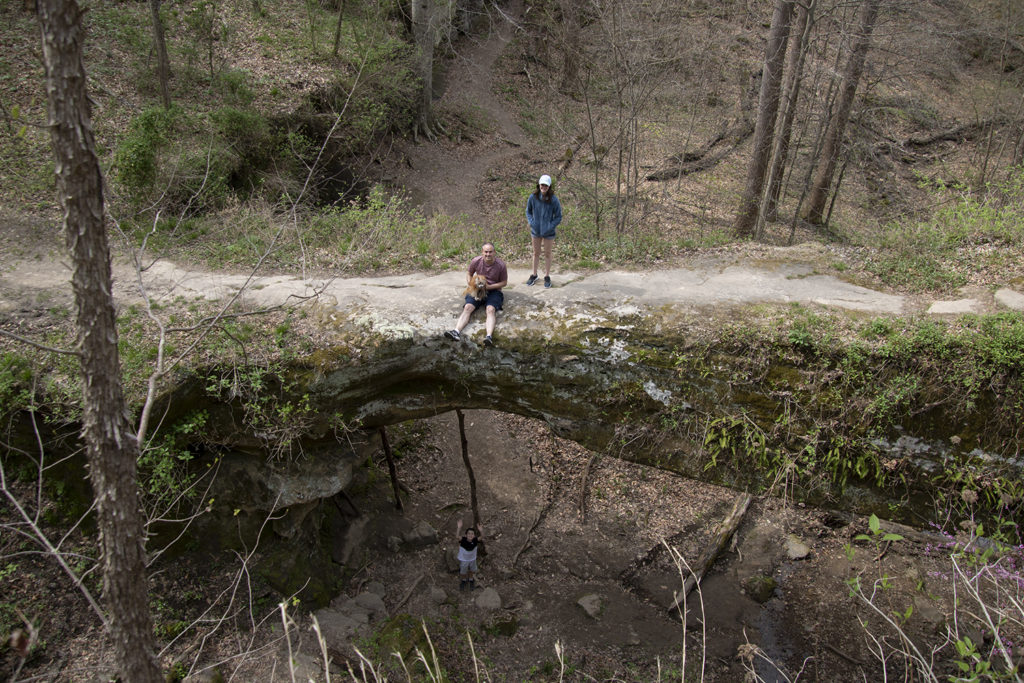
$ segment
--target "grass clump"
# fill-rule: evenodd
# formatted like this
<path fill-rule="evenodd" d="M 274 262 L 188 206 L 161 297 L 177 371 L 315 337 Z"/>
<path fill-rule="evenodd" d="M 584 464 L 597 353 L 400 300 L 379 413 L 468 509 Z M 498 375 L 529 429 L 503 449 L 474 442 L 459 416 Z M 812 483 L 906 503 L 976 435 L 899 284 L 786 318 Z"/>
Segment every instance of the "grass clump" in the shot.
<path fill-rule="evenodd" d="M 1019 253 L 1024 239 L 1024 169 L 1018 169 L 1005 181 L 989 185 L 981 191 L 973 191 L 963 185 L 948 185 L 937 182 L 923 183 L 936 209 L 929 218 L 918 220 L 908 219 L 891 224 L 883 230 L 877 241 L 878 253 L 868 258 L 867 270 L 892 286 L 912 291 L 948 291 L 967 284 L 973 271 L 998 264 L 1010 257 L 1006 250 Z"/>
<path fill-rule="evenodd" d="M 277 270 L 299 271 L 303 268 L 353 274 L 357 273 L 443 269 L 462 266 L 467 259 L 479 253 L 480 243 L 492 237 L 477 225 L 455 229 L 456 220 L 442 215 L 427 218 L 405 198 L 390 194 L 381 186 L 372 186 L 363 197 L 324 207 L 297 211 L 297 222 L 268 204 L 252 202 L 217 213 L 183 221 L 168 220 L 158 224 L 157 236 L 163 236 L 153 246 L 187 251 L 189 258 L 216 267 L 249 267 L 262 257 L 265 267 Z M 198 241 L 183 240 L 185 235 L 194 235 Z"/>

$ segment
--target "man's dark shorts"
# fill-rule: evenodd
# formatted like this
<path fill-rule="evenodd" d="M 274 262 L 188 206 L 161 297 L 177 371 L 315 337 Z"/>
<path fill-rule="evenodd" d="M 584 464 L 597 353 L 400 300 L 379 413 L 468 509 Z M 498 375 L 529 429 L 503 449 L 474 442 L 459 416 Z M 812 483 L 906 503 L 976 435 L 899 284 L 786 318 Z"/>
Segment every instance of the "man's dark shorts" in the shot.
<path fill-rule="evenodd" d="M 501 310 L 503 303 L 503 292 L 500 290 L 489 290 L 485 301 L 479 301 L 471 295 L 465 295 L 465 303 L 474 305 L 474 311 L 485 305 L 492 306 L 497 310 Z"/>

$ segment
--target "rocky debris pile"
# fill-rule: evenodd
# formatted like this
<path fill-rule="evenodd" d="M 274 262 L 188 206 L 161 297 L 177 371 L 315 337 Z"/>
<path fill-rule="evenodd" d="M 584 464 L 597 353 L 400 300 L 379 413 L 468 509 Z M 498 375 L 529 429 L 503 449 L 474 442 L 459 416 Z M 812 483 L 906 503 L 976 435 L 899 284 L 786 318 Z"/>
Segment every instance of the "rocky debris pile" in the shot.
<path fill-rule="evenodd" d="M 353 643 L 359 639 L 369 637 L 373 631 L 373 625 L 387 616 L 387 610 L 383 600 L 385 592 L 384 586 L 378 582 L 371 582 L 364 591 L 353 597 L 339 596 L 326 608 L 318 610 L 315 614 L 326 649 L 330 656 L 337 661 L 358 660 Z"/>

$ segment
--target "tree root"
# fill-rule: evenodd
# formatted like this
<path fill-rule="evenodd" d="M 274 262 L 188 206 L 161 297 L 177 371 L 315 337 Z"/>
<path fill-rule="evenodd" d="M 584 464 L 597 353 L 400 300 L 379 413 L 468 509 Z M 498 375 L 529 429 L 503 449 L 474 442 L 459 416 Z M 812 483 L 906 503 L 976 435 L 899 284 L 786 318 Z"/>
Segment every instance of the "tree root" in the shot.
<path fill-rule="evenodd" d="M 587 462 L 583 472 L 579 490 L 578 505 L 578 513 L 580 517 L 581 524 L 585 524 L 586 520 L 586 498 L 588 477 L 593 463 L 598 456 L 596 453 L 591 455 Z"/>

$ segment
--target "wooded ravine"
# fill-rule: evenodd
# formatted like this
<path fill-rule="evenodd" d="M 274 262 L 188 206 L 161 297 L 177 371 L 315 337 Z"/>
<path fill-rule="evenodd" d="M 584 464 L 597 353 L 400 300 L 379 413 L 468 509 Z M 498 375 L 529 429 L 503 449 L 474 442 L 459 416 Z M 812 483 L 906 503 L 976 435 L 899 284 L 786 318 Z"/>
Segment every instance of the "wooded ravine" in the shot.
<path fill-rule="evenodd" d="M 27 0 L 0 4 L 0 594 L 0 672 L 12 681 L 577 680 L 1016 680 L 1024 678 L 1024 479 L 1024 5 L 1010 0 L 303 0 Z M 458 312 L 466 263 L 491 242 L 512 274 L 492 347 L 476 318 L 458 342 L 443 338 Z M 536 266 L 523 211 L 541 175 L 550 175 L 562 209 L 549 290 L 524 282 Z M 456 529 L 479 525 L 486 545 L 476 592 L 456 584 Z M 693 280 L 714 288 L 725 272 L 749 279 L 701 302 L 651 292 Z M 805 281 L 817 294 L 771 291 L 777 279 Z"/>

